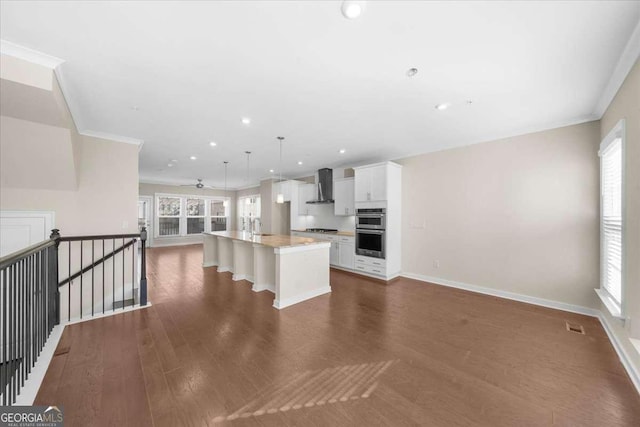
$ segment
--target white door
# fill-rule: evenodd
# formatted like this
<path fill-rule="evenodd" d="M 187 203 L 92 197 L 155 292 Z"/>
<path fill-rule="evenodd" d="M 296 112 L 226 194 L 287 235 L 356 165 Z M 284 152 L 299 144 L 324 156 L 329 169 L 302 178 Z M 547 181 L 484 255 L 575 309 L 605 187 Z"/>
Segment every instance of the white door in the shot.
<path fill-rule="evenodd" d="M 54 212 L 48 211 L 0 211 L 0 257 L 2 257 L 48 239 L 54 226 Z"/>

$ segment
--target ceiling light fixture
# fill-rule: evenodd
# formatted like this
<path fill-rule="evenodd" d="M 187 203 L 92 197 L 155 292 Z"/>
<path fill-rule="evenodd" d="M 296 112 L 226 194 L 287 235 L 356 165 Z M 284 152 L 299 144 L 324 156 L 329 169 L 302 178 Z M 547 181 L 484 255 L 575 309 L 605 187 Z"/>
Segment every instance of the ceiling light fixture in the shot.
<path fill-rule="evenodd" d="M 416 68 L 410 68 L 406 73 L 406 74 L 408 77 L 412 77 L 416 75 L 418 73 L 418 69 Z"/>
<path fill-rule="evenodd" d="M 252 119 L 244 117 L 246 118 L 242 118 L 242 123 L 246 125 L 250 124 Z"/>
<path fill-rule="evenodd" d="M 217 145 L 217 143 L 212 141 L 208 144 L 212 147 L 218 146 Z"/>
<path fill-rule="evenodd" d="M 447 109 L 450 105 L 449 103 L 441 103 L 443 104 L 438 104 L 434 107 L 438 110 L 442 111 Z"/>
<path fill-rule="evenodd" d="M 224 161 L 224 184 L 225 200 L 223 201 L 223 205 L 225 208 L 228 207 L 229 202 L 228 201 L 226 198 L 227 192 L 227 173 L 228 161 Z"/>
<path fill-rule="evenodd" d="M 270 173 L 274 173 L 274 170 L 272 169 L 269 170 Z"/>
<path fill-rule="evenodd" d="M 176 163 L 179 161 L 175 159 L 172 159 L 171 161 L 172 163 Z"/>
<path fill-rule="evenodd" d="M 298 161 L 297 163 L 298 165 L 302 165 L 304 163 L 302 161 Z"/>
<path fill-rule="evenodd" d="M 168 166 L 169 167 L 173 167 L 173 163 L 168 163 L 167 167 Z"/>
<path fill-rule="evenodd" d="M 281 184 L 282 180 L 282 142 L 285 138 L 281 136 L 276 137 L 279 141 L 279 159 L 280 165 L 279 164 L 280 175 L 280 179 L 279 181 Z M 281 189 L 281 185 L 280 187 L 280 191 L 277 195 L 276 199 L 276 203 L 280 204 L 284 203 L 284 196 Z"/>
<path fill-rule="evenodd" d="M 197 160 L 197 157 L 195 156 L 190 156 L 190 160 Z"/>
<path fill-rule="evenodd" d="M 344 149 L 340 149 L 339 152 L 341 154 L 343 154 L 347 151 Z"/>
<path fill-rule="evenodd" d="M 344 0 L 341 7 L 341 11 L 344 17 L 348 19 L 355 19 L 359 17 L 364 9 L 365 1 Z"/>

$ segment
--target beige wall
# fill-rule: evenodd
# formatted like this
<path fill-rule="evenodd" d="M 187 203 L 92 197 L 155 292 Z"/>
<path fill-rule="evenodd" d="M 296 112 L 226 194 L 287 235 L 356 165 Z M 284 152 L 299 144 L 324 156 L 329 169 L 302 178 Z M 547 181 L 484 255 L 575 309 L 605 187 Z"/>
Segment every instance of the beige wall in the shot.
<path fill-rule="evenodd" d="M 65 235 L 133 233 L 137 232 L 138 160 L 138 147 L 134 145 L 79 135 L 78 187 L 76 191 L 61 191 L 46 189 L 24 189 L 2 184 L 0 195 L 0 206 L 2 210 L 54 210 L 56 226 Z M 56 180 L 55 175 L 42 179 Z M 7 141 L 3 138 L 0 142 L 4 145 Z M 50 184 L 43 182 L 43 186 Z"/>
<path fill-rule="evenodd" d="M 601 138 L 605 137 L 609 132 L 621 119 L 625 119 L 626 132 L 625 143 L 625 204 L 626 202 L 624 241 L 626 256 L 625 294 L 625 308 L 630 321 L 624 322 L 611 318 L 606 308 L 601 305 L 601 310 L 614 333 L 627 352 L 639 376 L 640 374 L 640 356 L 632 347 L 628 337 L 634 337 L 640 340 L 640 60 L 634 66 L 617 94 L 601 119 Z"/>
<path fill-rule="evenodd" d="M 479 286 L 587 307 L 597 307 L 593 288 L 597 287 L 599 270 L 598 203 L 599 170 L 597 153 L 600 138 L 599 121 L 567 127 L 408 158 L 399 161 L 403 166 L 402 272 Z M 434 266 L 434 261 L 439 261 L 439 269 Z"/>

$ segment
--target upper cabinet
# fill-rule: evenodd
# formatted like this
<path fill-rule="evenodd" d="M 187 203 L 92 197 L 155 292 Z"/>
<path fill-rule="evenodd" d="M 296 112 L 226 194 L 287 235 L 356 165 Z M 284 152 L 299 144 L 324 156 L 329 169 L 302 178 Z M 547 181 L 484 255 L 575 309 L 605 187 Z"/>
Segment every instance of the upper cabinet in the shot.
<path fill-rule="evenodd" d="M 390 166 L 386 163 L 356 168 L 355 169 L 355 202 L 378 201 L 383 201 L 387 200 L 387 168 Z"/>
<path fill-rule="evenodd" d="M 317 199 L 316 191 L 318 187 L 314 184 L 300 184 L 298 187 L 298 215 L 313 215 L 315 205 L 306 203 L 309 201 Z"/>
<path fill-rule="evenodd" d="M 337 179 L 333 181 L 333 195 L 335 203 L 334 206 L 334 214 L 337 216 L 344 216 L 355 215 L 354 178 L 345 178 L 343 179 Z"/>

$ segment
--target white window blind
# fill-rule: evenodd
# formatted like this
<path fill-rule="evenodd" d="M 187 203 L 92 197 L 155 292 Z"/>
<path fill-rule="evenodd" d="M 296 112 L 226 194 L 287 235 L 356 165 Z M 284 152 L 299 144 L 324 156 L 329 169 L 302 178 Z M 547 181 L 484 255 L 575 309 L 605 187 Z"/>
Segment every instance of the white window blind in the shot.
<path fill-rule="evenodd" d="M 620 306 L 622 302 L 622 192 L 622 142 L 621 138 L 615 138 L 601 153 L 601 228 L 602 250 L 602 279 L 601 288 L 605 290 L 614 301 Z"/>

